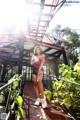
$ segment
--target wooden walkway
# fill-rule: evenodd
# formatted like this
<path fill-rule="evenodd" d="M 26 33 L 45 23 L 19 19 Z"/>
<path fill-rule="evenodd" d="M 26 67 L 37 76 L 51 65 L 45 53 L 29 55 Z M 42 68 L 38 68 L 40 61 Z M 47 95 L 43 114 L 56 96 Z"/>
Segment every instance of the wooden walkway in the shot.
<path fill-rule="evenodd" d="M 36 97 L 34 89 L 34 87 L 33 83 L 27 83 L 24 85 L 23 96 L 24 102 L 23 103 L 23 107 L 25 111 L 25 120 L 70 120 L 70 117 L 64 113 L 64 111 L 58 106 L 53 105 L 55 104 L 48 104 L 48 108 L 43 109 L 42 107 L 41 109 L 41 106 L 36 107 L 35 105 L 34 107 L 34 102 Z"/>

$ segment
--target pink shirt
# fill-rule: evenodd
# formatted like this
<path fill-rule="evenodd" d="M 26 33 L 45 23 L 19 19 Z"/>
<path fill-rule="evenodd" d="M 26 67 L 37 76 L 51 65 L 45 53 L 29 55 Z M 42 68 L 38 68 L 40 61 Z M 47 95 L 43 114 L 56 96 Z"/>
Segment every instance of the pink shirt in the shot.
<path fill-rule="evenodd" d="M 41 63 L 43 63 L 44 65 L 45 60 L 45 56 L 43 55 L 41 55 L 38 59 L 33 66 L 33 72 L 32 70 L 33 74 L 36 74 L 37 76 Z M 35 60 L 34 59 L 34 56 L 32 56 L 32 60 L 31 61 Z M 42 69 L 40 70 L 43 70 L 43 66 Z"/>

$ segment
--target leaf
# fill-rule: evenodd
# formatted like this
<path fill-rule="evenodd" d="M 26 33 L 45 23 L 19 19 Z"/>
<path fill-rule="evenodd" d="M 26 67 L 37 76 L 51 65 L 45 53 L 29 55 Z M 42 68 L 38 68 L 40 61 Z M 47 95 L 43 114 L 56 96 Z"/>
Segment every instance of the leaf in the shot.
<path fill-rule="evenodd" d="M 22 118 L 24 117 L 24 110 L 22 108 L 18 108 L 18 111 L 17 109 L 16 113 L 20 118 Z"/>
<path fill-rule="evenodd" d="M 76 72 L 80 73 L 80 63 L 76 63 L 76 65 L 74 67 L 74 71 L 78 71 Z"/>
<path fill-rule="evenodd" d="M 46 97 L 48 101 L 50 101 L 52 97 L 52 92 L 50 90 L 46 90 L 45 89 L 44 94 Z"/>
<path fill-rule="evenodd" d="M 14 88 L 18 87 L 18 81 L 15 81 L 13 84 L 13 88 L 16 89 Z"/>
<path fill-rule="evenodd" d="M 20 106 L 22 106 L 23 100 L 21 96 L 19 95 L 20 96 L 16 97 L 15 102 Z"/>
<path fill-rule="evenodd" d="M 64 98 L 64 100 L 63 101 L 67 108 L 69 108 L 70 107 L 72 102 L 71 98 Z"/>
<path fill-rule="evenodd" d="M 71 92 L 70 95 L 70 97 L 73 97 L 73 92 Z"/>

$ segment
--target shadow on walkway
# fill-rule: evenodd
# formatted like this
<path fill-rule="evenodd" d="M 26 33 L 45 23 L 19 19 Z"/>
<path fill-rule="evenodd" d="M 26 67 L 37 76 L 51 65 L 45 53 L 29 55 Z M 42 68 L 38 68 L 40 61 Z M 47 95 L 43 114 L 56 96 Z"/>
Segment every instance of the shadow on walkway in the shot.
<path fill-rule="evenodd" d="M 53 104 L 48 104 L 48 108 L 43 109 L 41 106 L 36 107 L 35 105 L 34 107 L 34 102 L 36 97 L 34 89 L 34 87 L 33 83 L 25 83 L 23 93 L 24 98 L 23 96 L 24 102 L 23 103 L 23 107 L 26 112 L 25 113 L 25 120 L 42 120 L 40 119 L 45 120 L 70 120 L 69 116 L 65 113 L 64 112 L 60 106 L 56 106 Z"/>

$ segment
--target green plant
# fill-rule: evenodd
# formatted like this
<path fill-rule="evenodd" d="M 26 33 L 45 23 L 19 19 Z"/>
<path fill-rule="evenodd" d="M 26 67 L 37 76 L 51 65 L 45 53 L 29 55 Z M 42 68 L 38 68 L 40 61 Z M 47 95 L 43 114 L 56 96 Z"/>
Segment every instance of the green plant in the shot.
<path fill-rule="evenodd" d="M 45 89 L 44 94 L 46 97 L 47 101 L 49 101 L 50 102 L 52 98 L 52 92 L 50 90 L 46 90 Z"/>
<path fill-rule="evenodd" d="M 17 115 L 21 118 L 23 118 L 24 114 L 24 111 L 20 106 L 16 112 Z"/>
<path fill-rule="evenodd" d="M 20 117 L 21 118 L 25 117 L 24 116 L 24 110 L 22 108 L 23 99 L 22 98 L 19 94 L 15 99 L 15 111 L 16 115 Z"/>
<path fill-rule="evenodd" d="M 11 108 L 11 104 L 12 104 L 14 100 L 15 102 L 15 107 L 16 113 L 15 111 L 16 115 L 18 115 L 21 119 L 24 115 L 24 110 L 22 108 L 23 98 L 18 94 L 20 94 L 19 83 L 21 79 L 18 74 L 15 74 L 15 76 L 12 76 L 14 77 L 9 80 L 8 79 L 8 83 L 10 83 L 15 80 L 17 81 L 13 82 L 13 84 L 6 88 L 3 92 L 3 93 L 5 97 L 5 102 L 8 100 L 6 99 L 10 91 L 9 103 L 8 106 L 8 110 L 12 109 Z"/>
<path fill-rule="evenodd" d="M 67 108 L 71 113 L 77 120 L 80 119 L 80 61 L 78 62 L 77 62 L 75 66 L 72 67 L 67 65 L 61 64 L 60 67 L 59 72 L 61 76 L 61 80 L 55 79 L 57 80 L 53 81 L 53 92 L 55 98 L 57 98 L 53 101 L 56 102 L 57 102 L 61 105 L 65 105 Z"/>
<path fill-rule="evenodd" d="M 0 94 L 0 104 L 4 103 L 5 99 L 4 94 L 2 91 Z"/>

